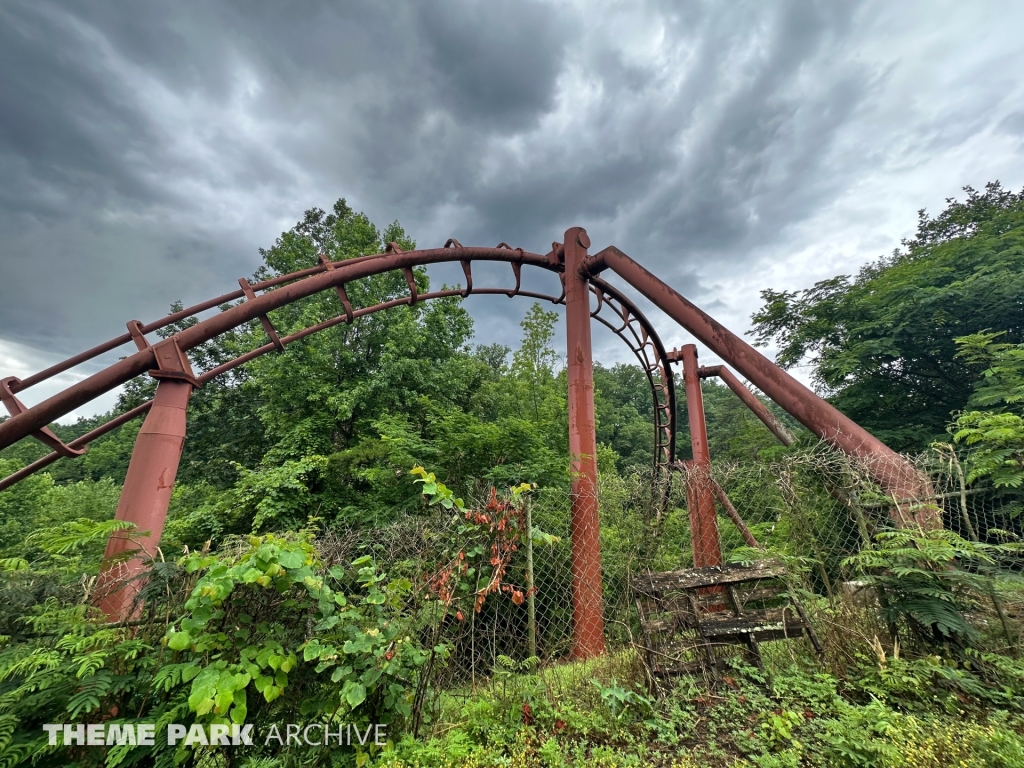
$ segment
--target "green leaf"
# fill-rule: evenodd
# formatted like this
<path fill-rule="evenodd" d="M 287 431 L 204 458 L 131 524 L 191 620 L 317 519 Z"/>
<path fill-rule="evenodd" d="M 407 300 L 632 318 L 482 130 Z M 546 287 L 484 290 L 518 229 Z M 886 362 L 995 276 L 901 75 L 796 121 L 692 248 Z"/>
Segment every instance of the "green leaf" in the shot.
<path fill-rule="evenodd" d="M 345 684 L 342 695 L 352 709 L 357 707 L 366 699 L 366 688 L 360 683 L 350 681 Z"/>
<path fill-rule="evenodd" d="M 179 632 L 169 632 L 167 646 L 173 650 L 180 651 L 187 649 L 191 646 L 191 634 L 187 631 L 183 631 Z"/>
<path fill-rule="evenodd" d="M 305 554 L 299 551 L 292 550 L 281 552 L 278 559 L 279 564 L 283 567 L 289 569 L 297 569 L 305 565 Z"/>
<path fill-rule="evenodd" d="M 305 661 L 310 661 L 316 658 L 319 658 L 321 651 L 321 647 L 319 641 L 314 639 L 309 641 L 309 642 L 303 650 L 303 657 Z"/>
<path fill-rule="evenodd" d="M 233 704 L 230 713 L 230 718 L 233 723 L 240 724 L 244 724 L 247 714 L 247 698 L 244 690 L 239 690 L 234 693 Z"/>
<path fill-rule="evenodd" d="M 336 683 L 345 677 L 352 674 L 353 670 L 349 664 L 345 666 L 336 668 L 331 675 L 332 682 Z"/>
<path fill-rule="evenodd" d="M 200 673 L 201 669 L 198 665 L 189 665 L 184 668 L 181 673 L 181 678 L 183 682 L 188 682 L 192 680 Z"/>
<path fill-rule="evenodd" d="M 262 692 L 266 702 L 270 703 L 283 694 L 283 688 L 275 685 L 267 685 Z"/>

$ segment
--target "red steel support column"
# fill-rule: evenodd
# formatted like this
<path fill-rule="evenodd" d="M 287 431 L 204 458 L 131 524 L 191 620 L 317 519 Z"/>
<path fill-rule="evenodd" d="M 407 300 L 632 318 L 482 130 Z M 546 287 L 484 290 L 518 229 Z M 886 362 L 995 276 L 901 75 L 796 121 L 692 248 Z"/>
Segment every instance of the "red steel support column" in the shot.
<path fill-rule="evenodd" d="M 594 256 L 582 270 L 588 277 L 610 268 L 709 348 L 766 395 L 821 439 L 850 456 L 864 460 L 868 470 L 884 492 L 895 501 L 890 514 L 899 525 L 915 524 L 927 529 L 942 528 L 941 510 L 934 504 L 935 492 L 929 478 L 905 458 L 898 454 L 737 336 L 716 321 L 614 246 L 610 246 Z"/>
<path fill-rule="evenodd" d="M 193 387 L 191 383 L 169 379 L 160 379 L 152 406 L 141 428 L 135 444 L 115 517 L 135 524 L 138 529 L 115 533 L 108 541 L 104 557 L 104 569 L 98 580 L 94 601 L 107 615 L 112 622 L 131 618 L 133 601 L 141 586 L 139 576 L 145 568 L 144 559 L 154 557 L 161 537 L 184 442 L 186 429 L 186 410 Z M 126 559 L 125 552 L 138 551 L 137 555 Z"/>
<path fill-rule="evenodd" d="M 574 634 L 572 653 L 575 658 L 587 658 L 604 653 L 602 585 L 597 486 L 596 444 L 589 292 L 588 281 L 580 276 L 579 266 L 586 257 L 590 241 L 584 229 L 573 227 L 566 231 L 564 242 L 568 399 L 570 466 L 571 476 L 571 520 Z"/>
<path fill-rule="evenodd" d="M 697 357 L 696 345 L 690 344 L 682 347 L 683 372 L 686 391 L 686 399 L 693 458 L 687 474 L 688 496 L 694 567 L 721 565 L 722 558 L 711 473 L 711 466 Z"/>

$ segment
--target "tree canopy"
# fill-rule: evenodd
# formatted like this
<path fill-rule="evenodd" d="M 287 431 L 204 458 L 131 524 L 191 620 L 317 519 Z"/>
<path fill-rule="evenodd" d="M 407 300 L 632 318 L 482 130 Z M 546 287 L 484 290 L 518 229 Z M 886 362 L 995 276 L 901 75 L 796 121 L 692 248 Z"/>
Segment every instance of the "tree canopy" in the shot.
<path fill-rule="evenodd" d="M 787 368 L 808 360 L 813 369 L 814 381 L 838 408 L 897 450 L 920 450 L 943 434 L 952 414 L 966 407 L 981 373 L 957 352 L 956 338 L 985 331 L 1002 332 L 1006 343 L 1022 343 L 1024 334 L 1024 192 L 1012 193 L 993 181 L 981 192 L 966 186 L 966 201 L 948 199 L 946 208 L 935 218 L 920 210 L 917 234 L 890 255 L 865 266 L 854 279 L 842 274 L 800 291 L 762 290 L 763 307 L 753 315 L 753 333 L 759 346 L 777 345 L 777 363 Z"/>

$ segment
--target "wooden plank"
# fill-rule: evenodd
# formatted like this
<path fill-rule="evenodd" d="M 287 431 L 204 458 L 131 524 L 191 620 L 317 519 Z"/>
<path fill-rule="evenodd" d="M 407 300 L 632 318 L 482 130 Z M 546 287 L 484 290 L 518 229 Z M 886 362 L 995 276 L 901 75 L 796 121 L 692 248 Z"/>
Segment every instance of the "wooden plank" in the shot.
<path fill-rule="evenodd" d="M 787 587 L 783 584 L 773 586 L 749 588 L 740 587 L 736 591 L 746 611 L 748 603 L 759 603 L 776 599 L 780 599 L 780 594 L 786 591 Z M 723 602 L 724 596 L 718 593 L 709 595 L 698 595 L 695 600 L 700 611 L 712 611 L 729 609 Z M 671 612 L 679 610 L 666 606 L 658 611 L 651 612 Z M 652 602 L 658 603 L 667 602 L 656 598 Z"/>
<path fill-rule="evenodd" d="M 756 602 L 761 602 L 779 598 L 780 594 L 788 589 L 785 585 L 751 588 L 745 589 L 741 588 L 737 590 L 738 595 L 744 606 L 744 611 L 749 603 Z"/>
<path fill-rule="evenodd" d="M 756 633 L 763 630 L 789 630 L 795 628 L 797 632 L 810 625 L 798 616 L 790 613 L 786 615 L 784 625 L 781 613 L 767 617 L 762 612 L 750 612 L 741 617 L 726 616 L 701 621 L 701 627 L 707 636 L 720 636 L 747 633 Z M 691 630 L 697 628 L 692 622 L 678 617 L 649 620 L 643 622 L 643 630 L 649 634 L 673 632 L 677 630 Z"/>
<path fill-rule="evenodd" d="M 789 605 L 781 608 L 767 609 L 752 609 L 745 612 L 743 616 L 738 617 L 729 613 L 709 614 L 700 616 L 701 627 L 706 627 L 736 623 L 780 623 L 787 614 L 797 619 L 796 611 Z"/>
<path fill-rule="evenodd" d="M 768 611 L 753 611 L 739 618 L 726 616 L 721 618 L 715 617 L 701 620 L 701 628 L 705 637 L 714 638 L 728 635 L 757 634 L 764 632 L 786 631 L 792 636 L 798 636 L 807 625 L 793 610 L 780 609 Z"/>
<path fill-rule="evenodd" d="M 797 627 L 787 622 L 786 627 L 772 630 L 765 630 L 752 633 L 755 641 L 761 643 L 772 641 L 793 641 L 800 640 L 804 635 L 801 627 Z"/>
<path fill-rule="evenodd" d="M 693 629 L 695 625 L 691 617 L 687 615 L 673 615 L 675 616 L 657 619 L 649 619 L 642 622 L 642 625 L 645 632 L 652 633 L 660 632 L 661 633 L 674 631 L 678 629 Z"/>
<path fill-rule="evenodd" d="M 656 595 L 675 590 L 685 590 L 761 579 L 776 578 L 786 575 L 786 568 L 781 562 L 773 560 L 757 561 L 749 566 L 733 564 L 660 573 L 644 574 L 633 579 L 634 590 L 645 594 Z"/>

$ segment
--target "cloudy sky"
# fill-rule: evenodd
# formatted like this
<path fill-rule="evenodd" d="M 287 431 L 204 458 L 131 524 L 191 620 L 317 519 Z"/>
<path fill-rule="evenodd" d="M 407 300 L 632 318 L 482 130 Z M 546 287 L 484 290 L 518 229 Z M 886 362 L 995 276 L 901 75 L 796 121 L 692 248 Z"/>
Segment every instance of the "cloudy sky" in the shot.
<path fill-rule="evenodd" d="M 801 288 L 890 251 L 915 230 L 917 208 L 939 211 L 945 198 L 996 179 L 1017 190 L 1024 184 L 1024 4 L 1011 2 L 831 2 L 565 2 L 440 0 L 247 2 L 3 0 L 0 4 L 0 375 L 24 375 L 124 331 L 126 319 L 153 320 L 174 300 L 197 301 L 229 290 L 258 265 L 258 252 L 312 207 L 328 208 L 340 196 L 382 225 L 397 218 L 422 247 L 440 246 L 451 235 L 465 244 L 493 245 L 501 241 L 544 253 L 569 225 L 586 226 L 596 249 L 613 242 L 738 332 L 747 329 L 762 288 Z M 480 342 L 515 343 L 526 301 L 470 300 Z M 598 359 L 617 362 L 628 355 L 614 338 L 597 333 Z M 661 318 L 658 324 L 670 345 L 687 340 Z M 23 396 L 30 403 L 55 391 L 42 385 Z M 433 279 L 455 282 L 461 275 L 438 270 Z M 79 413 L 106 409 L 109 399 Z"/>

